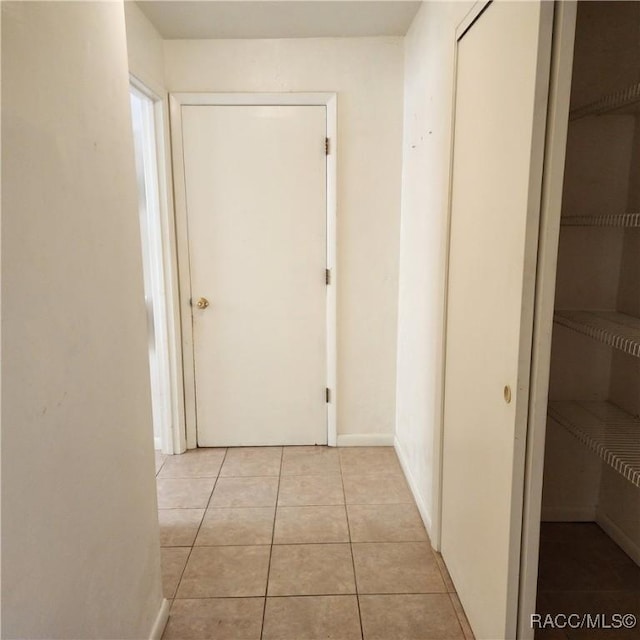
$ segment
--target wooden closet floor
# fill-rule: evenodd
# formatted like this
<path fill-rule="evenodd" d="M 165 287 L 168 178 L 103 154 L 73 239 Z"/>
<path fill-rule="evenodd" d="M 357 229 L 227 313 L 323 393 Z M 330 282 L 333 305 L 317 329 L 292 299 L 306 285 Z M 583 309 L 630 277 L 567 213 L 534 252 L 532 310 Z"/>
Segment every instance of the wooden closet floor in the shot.
<path fill-rule="evenodd" d="M 640 567 L 595 523 L 542 523 L 541 532 L 537 612 L 544 616 L 548 614 L 555 618 L 559 614 L 583 616 L 601 614 L 605 624 L 612 624 L 612 614 L 632 614 L 640 621 Z M 535 639 L 572 640 L 582 639 L 607 640 L 640 639 L 640 622 L 632 629 L 613 628 L 587 629 L 557 628 L 537 629 Z"/>

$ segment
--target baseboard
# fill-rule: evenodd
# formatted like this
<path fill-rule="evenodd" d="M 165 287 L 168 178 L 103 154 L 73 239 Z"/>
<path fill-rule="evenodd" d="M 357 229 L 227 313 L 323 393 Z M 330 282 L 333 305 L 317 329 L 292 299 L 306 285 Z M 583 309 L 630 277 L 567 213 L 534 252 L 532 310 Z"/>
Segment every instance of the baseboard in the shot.
<path fill-rule="evenodd" d="M 596 519 L 596 507 L 557 507 L 545 508 L 543 505 L 541 516 L 542 522 L 594 522 Z"/>
<path fill-rule="evenodd" d="M 596 517 L 596 521 L 601 528 L 631 557 L 636 564 L 640 565 L 640 546 L 633 540 L 612 520 L 606 514 L 598 513 Z"/>
<path fill-rule="evenodd" d="M 358 446 L 393 446 L 394 442 L 394 438 L 393 434 L 345 434 L 337 436 L 337 446 L 341 447 Z"/>
<path fill-rule="evenodd" d="M 149 640 L 161 640 L 163 634 L 169 618 L 169 614 L 171 603 L 168 599 L 164 598 L 150 634 Z"/>
<path fill-rule="evenodd" d="M 394 439 L 394 447 L 402 469 L 415 501 L 419 512 L 431 541 L 432 537 L 432 521 L 422 497 L 419 492 L 418 485 L 411 471 L 404 450 L 396 436 Z"/>

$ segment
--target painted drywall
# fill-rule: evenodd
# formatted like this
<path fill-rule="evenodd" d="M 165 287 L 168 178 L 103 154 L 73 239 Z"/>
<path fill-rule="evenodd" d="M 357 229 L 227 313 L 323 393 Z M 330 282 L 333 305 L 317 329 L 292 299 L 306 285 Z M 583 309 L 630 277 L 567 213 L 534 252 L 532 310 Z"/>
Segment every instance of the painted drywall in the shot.
<path fill-rule="evenodd" d="M 397 286 L 399 240 L 403 81 L 403 39 L 395 37 L 375 38 L 338 38 L 271 40 L 165 40 L 165 83 L 170 92 L 302 92 L 325 91 L 338 93 L 338 253 L 337 276 L 338 298 L 338 444 L 390 444 L 393 440 L 395 417 Z"/>
<path fill-rule="evenodd" d="M 453 86 L 455 29 L 473 3 L 424 3 L 405 38 L 404 107 L 404 123 L 398 319 L 396 447 L 433 543 L 438 546 L 437 527 L 440 488 L 438 459 L 440 446 L 445 273 Z"/>
<path fill-rule="evenodd" d="M 143 13 L 135 2 L 129 1 L 124 3 L 125 9 L 125 17 L 128 57 L 130 73 L 160 97 L 164 99 L 166 92 L 164 77 L 164 61 L 163 40 L 154 26 Z"/>
<path fill-rule="evenodd" d="M 130 123 L 124 14 L 122 2 L 3 2 L 2 7 L 2 501 L 2 638 L 149 638 L 162 604 L 146 329 L 132 136 Z"/>

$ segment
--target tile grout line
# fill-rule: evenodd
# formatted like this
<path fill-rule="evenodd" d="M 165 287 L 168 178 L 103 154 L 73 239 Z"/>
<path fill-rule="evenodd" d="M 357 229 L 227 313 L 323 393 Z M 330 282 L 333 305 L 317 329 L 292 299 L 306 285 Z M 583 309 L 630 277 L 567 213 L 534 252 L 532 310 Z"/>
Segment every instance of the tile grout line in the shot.
<path fill-rule="evenodd" d="M 172 607 L 177 595 L 189 561 L 193 551 L 199 533 L 205 518 L 207 510 L 211 500 L 224 463 L 228 452 L 228 448 L 225 448 L 225 452 L 222 460 L 210 494 L 205 507 L 203 515 L 191 545 L 182 571 L 180 575 L 172 601 Z"/>
<path fill-rule="evenodd" d="M 155 476 L 157 480 L 158 476 L 162 469 L 166 461 L 167 457 L 168 456 L 164 454 L 160 454 L 163 456 L 162 461 L 158 469 L 156 470 L 155 475 Z M 154 452 L 155 454 L 155 449 Z"/>
<path fill-rule="evenodd" d="M 297 598 L 316 598 L 331 597 L 348 598 L 357 594 L 340 592 L 341 593 L 318 593 L 272 595 L 268 597 L 274 599 Z M 408 591 L 406 592 L 382 592 L 362 593 L 363 596 L 379 596 L 383 597 L 406 596 L 447 596 L 452 594 L 441 592 L 430 591 L 426 592 L 414 592 Z M 177 598 L 177 600 L 235 600 L 258 599 L 263 599 L 264 597 L 260 595 L 243 595 L 239 596 L 227 595 L 219 595 L 211 596 L 207 595 L 205 596 L 191 596 L 188 598 Z M 257 545 L 260 546 L 268 546 L 266 545 Z"/>
<path fill-rule="evenodd" d="M 267 600 L 271 566 L 275 534 L 275 528 L 278 506 L 278 502 L 282 473 L 284 453 L 285 448 L 283 445 L 281 449 L 280 467 L 278 477 L 278 484 L 276 493 L 276 497 L 274 509 L 274 518 L 273 522 L 271 543 L 269 547 L 269 557 L 265 588 L 262 619 L 260 636 L 260 640 L 263 640 L 264 628 L 266 613 Z"/>
<path fill-rule="evenodd" d="M 345 517 L 347 526 L 349 541 L 349 547 L 351 555 L 354 580 L 354 584 L 360 629 L 362 639 L 364 639 L 364 632 L 363 628 L 358 586 L 353 549 L 353 544 L 348 513 L 345 487 L 344 484 L 344 476 L 342 468 L 342 461 L 338 447 L 336 447 L 338 450 L 338 456 L 340 468 L 340 472 L 344 501 Z"/>
<path fill-rule="evenodd" d="M 344 503 L 300 504 L 281 504 L 277 506 L 285 508 L 325 507 L 333 506 L 334 507 L 341 507 L 346 505 Z M 414 504 L 410 502 L 394 502 L 374 503 L 356 502 L 354 503 L 349 503 L 348 506 L 366 506 L 387 507 L 409 505 Z M 216 510 L 229 509 L 244 509 L 267 508 L 271 506 L 266 504 L 260 505 L 254 505 L 218 506 L 207 505 L 206 509 Z M 159 508 L 158 511 L 170 511 L 193 510 L 203 509 L 200 507 L 170 507 L 168 508 Z M 178 479 L 192 480 L 205 479 L 205 480 L 218 479 L 214 476 L 207 477 L 185 478 L 171 478 L 171 480 Z M 260 476 L 264 478 L 274 478 L 277 476 Z M 247 479 L 260 477 L 258 476 L 246 476 Z"/>
<path fill-rule="evenodd" d="M 187 548 L 191 546 L 196 546 L 204 548 L 219 547 L 261 546 L 313 546 L 320 545 L 324 546 L 349 544 L 351 541 L 330 541 L 328 542 L 296 542 L 240 544 L 236 543 L 222 544 L 177 545 L 166 545 L 161 548 Z M 420 544 L 428 544 L 428 542 L 421 540 L 400 540 L 396 541 L 369 541 L 355 542 L 355 544 L 364 545 L 397 545 Z M 608 593 L 616 593 L 624 590 L 611 590 L 603 592 Z M 269 507 L 254 507 L 257 509 L 266 509 Z M 591 590 L 586 590 L 586 592 L 591 592 Z M 344 505 L 334 505 L 337 506 L 346 506 Z"/>

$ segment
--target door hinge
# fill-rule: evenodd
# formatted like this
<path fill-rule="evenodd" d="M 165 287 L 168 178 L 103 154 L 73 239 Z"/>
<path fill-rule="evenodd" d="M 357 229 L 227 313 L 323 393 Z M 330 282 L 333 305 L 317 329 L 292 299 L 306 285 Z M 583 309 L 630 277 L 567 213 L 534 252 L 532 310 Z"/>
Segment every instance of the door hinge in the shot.
<path fill-rule="evenodd" d="M 327 136 L 325 139 L 325 154 L 328 155 L 330 154 L 330 140 Z"/>
<path fill-rule="evenodd" d="M 327 388 L 325 390 L 325 395 L 326 403 L 330 403 L 331 401 L 331 395 L 330 390 L 331 389 Z"/>
<path fill-rule="evenodd" d="M 331 283 L 331 271 L 330 269 L 326 269 L 325 272 L 325 281 L 326 285 L 330 285 Z"/>

